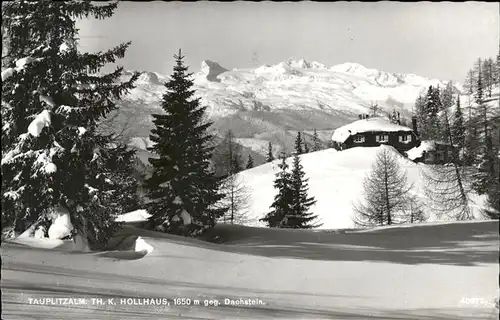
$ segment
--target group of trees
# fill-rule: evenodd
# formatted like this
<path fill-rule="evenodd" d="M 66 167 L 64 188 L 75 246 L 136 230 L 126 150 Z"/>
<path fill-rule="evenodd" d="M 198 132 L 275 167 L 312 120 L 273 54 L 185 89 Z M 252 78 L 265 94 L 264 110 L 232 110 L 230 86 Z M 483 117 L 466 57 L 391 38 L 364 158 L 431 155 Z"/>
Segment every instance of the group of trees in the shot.
<path fill-rule="evenodd" d="M 149 137 L 154 144 L 148 149 L 159 157 L 149 159 L 153 173 L 144 182 L 143 186 L 147 200 L 144 204 L 138 195 L 139 184 L 134 167 L 135 153 L 126 146 L 124 138 L 100 125 L 108 122 L 118 109 L 117 102 L 133 88 L 139 74 L 135 73 L 126 81 L 120 82 L 124 70 L 121 66 L 109 73 L 102 72 L 103 67 L 123 57 L 130 43 L 121 44 L 110 50 L 97 53 L 83 53 L 79 51 L 75 19 L 85 17 L 103 19 L 112 16 L 118 3 L 95 5 L 91 2 L 14 1 L 3 4 L 2 42 L 9 47 L 2 50 L 2 166 L 2 225 L 7 236 L 43 227 L 45 234 L 55 218 L 54 212 L 67 212 L 74 228 L 73 235 L 80 234 L 95 248 L 105 248 L 108 238 L 121 226 L 115 220 L 117 215 L 145 206 L 152 215 L 145 224 L 146 228 L 184 235 L 197 235 L 221 220 L 236 222 L 243 220 L 248 195 L 243 181 L 239 181 L 238 171 L 255 166 L 251 154 L 243 165 L 239 144 L 235 143 L 230 130 L 224 138 L 225 149 L 221 162 L 225 167 L 222 177 L 215 174 L 213 156 L 214 138 L 209 129 L 212 123 L 206 120 L 205 109 L 194 96 L 193 84 L 181 51 L 174 56 L 176 63 L 170 80 L 165 83 L 165 93 L 161 102 L 163 113 L 153 115 L 154 126 Z M 302 186 L 297 183 L 296 197 L 309 201 Z M 302 178 L 300 166 L 294 174 Z"/>
<path fill-rule="evenodd" d="M 463 113 L 463 103 L 450 81 L 444 88 L 430 86 L 426 94 L 418 97 L 414 106 L 421 140 L 439 141 L 450 146 L 453 154 L 447 165 L 432 165 L 423 170 L 423 177 L 425 181 L 425 194 L 429 204 L 437 215 L 445 215 L 455 220 L 466 220 L 473 219 L 474 215 L 470 206 L 471 201 L 470 196 L 473 191 L 487 196 L 487 206 L 482 212 L 489 218 L 498 219 L 500 210 L 499 187 L 499 170 L 500 132 L 498 127 L 500 110 L 497 101 L 490 99 L 493 89 L 499 86 L 500 52 L 495 68 L 492 59 L 478 60 L 476 68 L 468 72 L 466 86 L 469 97 L 467 112 Z M 358 214 L 354 221 L 359 225 L 392 224 L 401 221 L 413 221 L 423 219 L 422 206 L 412 194 L 412 187 L 406 185 L 406 175 L 399 167 L 396 160 L 384 148 L 378 156 L 371 173 L 365 180 L 364 185 L 365 202 L 354 206 Z"/>
<path fill-rule="evenodd" d="M 284 228 L 307 229 L 315 228 L 322 225 L 317 222 L 318 216 L 308 211 L 317 201 L 312 197 L 308 196 L 308 180 L 305 176 L 300 160 L 300 154 L 303 154 L 301 136 L 300 131 L 296 137 L 295 151 L 293 158 L 293 166 L 290 172 L 286 155 L 282 153 L 280 156 L 281 162 L 278 166 L 280 170 L 277 172 L 274 183 L 277 193 L 271 206 L 272 210 L 259 220 L 265 222 L 270 228 Z"/>
<path fill-rule="evenodd" d="M 120 82 L 124 70 L 121 66 L 109 73 L 103 73 L 101 68 L 123 57 L 130 43 L 121 44 L 110 50 L 97 53 L 81 53 L 78 49 L 76 19 L 89 17 L 103 19 L 112 16 L 118 3 L 94 5 L 92 1 L 64 2 L 42 1 L 13 1 L 2 4 L 2 42 L 9 47 L 2 50 L 2 133 L 2 192 L 1 199 L 3 232 L 8 236 L 43 227 L 46 233 L 54 219 L 53 212 L 67 212 L 72 223 L 74 235 L 79 234 L 88 240 L 92 247 L 105 247 L 108 239 L 120 226 L 114 219 L 118 215 L 144 206 L 137 194 L 139 185 L 134 172 L 135 155 L 118 136 L 99 126 L 118 109 L 117 102 L 132 88 L 139 75 L 135 73 L 126 81 Z M 223 203 L 225 187 L 233 200 L 236 194 L 235 183 L 216 177 L 212 165 L 213 137 L 209 132 L 210 122 L 204 120 L 205 109 L 193 95 L 192 83 L 179 50 L 171 80 L 166 83 L 162 104 L 164 114 L 154 114 L 154 127 L 150 137 L 154 145 L 150 148 L 159 158 L 149 158 L 154 173 L 143 183 L 148 201 L 145 206 L 152 215 L 145 225 L 149 228 L 187 235 L 196 235 L 212 225 L 230 209 L 237 206 Z M 232 173 L 240 169 L 240 160 L 234 155 L 230 165 Z"/>
<path fill-rule="evenodd" d="M 294 147 L 295 153 L 301 154 L 319 151 L 324 148 L 322 143 L 319 137 L 316 128 L 313 132 L 312 142 L 310 145 L 303 136 L 303 135 L 300 131 L 298 132 L 294 143 Z M 273 152 L 272 144 L 270 141 L 268 144 L 268 150 L 266 158 L 266 162 L 271 162 L 275 160 Z"/>

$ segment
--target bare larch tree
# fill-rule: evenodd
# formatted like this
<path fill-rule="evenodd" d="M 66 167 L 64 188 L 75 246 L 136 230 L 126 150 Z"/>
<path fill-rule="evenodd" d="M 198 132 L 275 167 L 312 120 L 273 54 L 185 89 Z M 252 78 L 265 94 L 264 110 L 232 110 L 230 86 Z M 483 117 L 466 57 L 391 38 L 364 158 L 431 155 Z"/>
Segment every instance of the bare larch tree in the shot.
<path fill-rule="evenodd" d="M 372 171 L 366 176 L 363 183 L 364 193 L 364 203 L 354 205 L 354 209 L 357 214 L 353 219 L 354 223 L 358 226 L 364 227 L 378 225 L 389 225 L 397 223 L 406 222 L 407 220 L 404 216 L 407 212 L 410 195 L 409 193 L 413 186 L 408 183 L 406 174 L 400 167 L 394 151 L 387 147 L 382 147 L 376 156 L 376 160 L 372 167 Z"/>

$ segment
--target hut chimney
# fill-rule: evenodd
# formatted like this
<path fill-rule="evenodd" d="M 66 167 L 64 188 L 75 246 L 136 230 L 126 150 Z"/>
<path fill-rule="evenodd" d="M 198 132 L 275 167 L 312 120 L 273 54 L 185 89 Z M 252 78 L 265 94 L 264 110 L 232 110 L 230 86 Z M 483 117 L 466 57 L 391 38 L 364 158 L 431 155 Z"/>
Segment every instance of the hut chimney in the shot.
<path fill-rule="evenodd" d="M 419 135 L 417 125 L 417 118 L 414 116 L 412 116 L 412 128 L 414 132 L 418 137 Z"/>

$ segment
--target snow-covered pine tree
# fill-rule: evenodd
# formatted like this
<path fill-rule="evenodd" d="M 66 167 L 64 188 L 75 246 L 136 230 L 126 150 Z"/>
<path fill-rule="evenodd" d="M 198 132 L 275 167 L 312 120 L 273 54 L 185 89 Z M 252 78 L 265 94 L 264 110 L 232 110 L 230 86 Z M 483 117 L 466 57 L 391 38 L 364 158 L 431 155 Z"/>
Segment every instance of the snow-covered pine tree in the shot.
<path fill-rule="evenodd" d="M 363 183 L 364 193 L 364 203 L 353 205 L 357 215 L 352 219 L 356 225 L 364 227 L 378 225 L 389 225 L 407 221 L 409 217 L 405 216 L 410 212 L 408 207 L 410 203 L 410 191 L 413 186 L 407 182 L 407 177 L 405 172 L 401 170 L 395 155 L 388 147 L 384 147 L 377 153 L 376 160 L 372 167 L 372 171 L 365 178 Z"/>
<path fill-rule="evenodd" d="M 462 109 L 460 103 L 460 97 L 458 94 L 457 98 L 455 111 L 453 117 L 452 128 L 451 128 L 453 140 L 454 141 L 459 152 L 463 151 L 465 144 L 465 137 L 466 131 Z"/>
<path fill-rule="evenodd" d="M 288 171 L 288 165 L 286 162 L 286 157 L 283 153 L 280 157 L 282 161 L 278 166 L 281 169 L 276 174 L 274 182 L 274 188 L 278 191 L 271 206 L 269 207 L 274 209 L 267 213 L 264 218 L 259 219 L 266 223 L 268 227 L 275 228 L 281 228 L 286 227 L 284 217 L 291 214 L 291 205 L 293 201 L 293 193 L 291 183 L 291 175 Z"/>
<path fill-rule="evenodd" d="M 313 137 L 313 144 L 312 151 L 314 152 L 318 151 L 322 149 L 321 145 L 316 128 L 314 128 Z"/>
<path fill-rule="evenodd" d="M 318 219 L 318 216 L 310 212 L 309 211 L 310 207 L 314 205 L 317 201 L 312 197 L 308 197 L 308 180 L 305 176 L 305 172 L 303 171 L 303 167 L 300 162 L 300 157 L 296 152 L 293 158 L 293 165 L 290 180 L 292 191 L 292 202 L 290 205 L 291 213 L 284 216 L 284 227 L 289 228 L 310 229 L 320 227 L 322 224 L 314 222 Z"/>
<path fill-rule="evenodd" d="M 304 153 L 303 150 L 302 144 L 303 146 L 303 144 L 300 131 L 296 133 L 298 134 L 297 135 L 295 140 L 294 149 L 295 147 L 295 152 L 299 154 L 299 155 Z"/>
<path fill-rule="evenodd" d="M 271 142 L 268 142 L 268 151 L 267 155 L 266 162 L 271 162 L 275 160 L 273 153 L 272 146 Z"/>
<path fill-rule="evenodd" d="M 420 132 L 424 140 L 430 139 L 431 140 L 439 139 L 439 121 L 438 117 L 439 107 L 436 100 L 436 96 L 435 91 L 438 89 L 430 86 L 425 97 L 425 101 L 423 107 L 423 114 L 421 118 L 421 128 Z"/>
<path fill-rule="evenodd" d="M 193 82 L 183 61 L 184 57 L 180 49 L 178 54 L 174 55 L 176 63 L 170 80 L 165 83 L 166 90 L 161 105 L 165 114 L 153 114 L 154 127 L 151 132 L 150 138 L 154 145 L 148 150 L 158 155 L 159 159 L 149 158 L 154 170 L 153 175 L 145 181 L 145 187 L 150 201 L 147 206 L 151 216 L 145 225 L 150 228 L 176 234 L 194 236 L 213 226 L 217 220 L 228 209 L 217 205 L 224 195 L 220 191 L 221 180 L 216 177 L 211 167 L 210 161 L 213 149 L 211 143 L 214 137 L 210 134 L 209 129 L 211 122 L 204 122 L 205 106 L 200 106 L 200 98 L 194 98 Z"/>
<path fill-rule="evenodd" d="M 121 151 L 112 147 L 112 137 L 99 134 L 96 130 L 98 121 L 117 108 L 116 101 L 132 87 L 139 74 L 134 74 L 127 82 L 118 82 L 123 70 L 120 66 L 109 74 L 98 74 L 102 67 L 123 57 L 130 43 L 124 43 L 108 51 L 96 53 L 80 53 L 77 48 L 77 30 L 75 26 L 76 19 L 91 17 L 101 19 L 111 17 L 118 3 L 94 5 L 91 1 L 11 1 L 2 5 L 3 24 L 9 40 L 9 55 L 12 62 L 2 73 L 2 225 L 11 227 L 13 231 L 20 232 L 40 224 L 47 226 L 55 217 L 54 212 L 68 214 L 73 227 L 73 235 L 77 233 L 88 239 L 91 246 L 96 248 L 105 246 L 108 238 L 118 226 L 114 221 L 114 211 L 124 189 L 117 191 L 115 172 L 106 162 L 112 154 L 117 155 Z"/>
<path fill-rule="evenodd" d="M 305 154 L 309 153 L 310 151 L 309 146 L 305 139 L 303 141 L 304 145 L 304 149 L 303 149 Z"/>
<path fill-rule="evenodd" d="M 254 161 L 252 155 L 251 157 L 251 153 L 250 155 L 249 153 L 247 163 L 245 168 L 248 169 L 253 168 L 254 166 Z"/>

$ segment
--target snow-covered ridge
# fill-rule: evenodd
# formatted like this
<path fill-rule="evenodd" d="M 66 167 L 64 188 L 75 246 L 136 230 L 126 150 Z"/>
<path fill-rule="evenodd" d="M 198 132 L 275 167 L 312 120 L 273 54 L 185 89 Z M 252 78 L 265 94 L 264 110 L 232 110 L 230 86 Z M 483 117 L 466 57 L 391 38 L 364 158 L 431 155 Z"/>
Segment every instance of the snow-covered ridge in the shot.
<path fill-rule="evenodd" d="M 210 115 L 218 117 L 230 115 L 242 110 L 262 109 L 272 111 L 276 110 L 304 108 L 312 110 L 325 110 L 329 112 L 363 113 L 373 101 L 378 101 L 381 109 L 391 110 L 396 105 L 399 109 L 409 111 L 418 94 L 431 85 L 445 86 L 445 82 L 412 75 L 390 73 L 368 68 L 356 63 L 344 63 L 327 68 L 324 64 L 315 61 L 311 62 L 303 59 L 289 59 L 273 65 L 264 65 L 254 68 L 235 69 L 229 70 L 216 62 L 208 60 L 202 61 L 199 71 L 194 73 L 193 79 L 195 84 L 196 94 L 209 109 Z M 133 101 L 152 102 L 159 98 L 164 90 L 163 83 L 169 77 L 151 72 L 143 72 L 137 83 L 137 88 L 133 90 L 128 99 Z"/>

